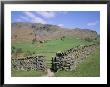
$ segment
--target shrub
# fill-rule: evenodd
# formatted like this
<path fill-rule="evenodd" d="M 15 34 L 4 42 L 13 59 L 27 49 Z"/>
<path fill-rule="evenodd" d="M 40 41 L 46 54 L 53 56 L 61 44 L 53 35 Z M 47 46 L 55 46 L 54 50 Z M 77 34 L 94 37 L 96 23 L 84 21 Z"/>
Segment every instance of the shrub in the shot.
<path fill-rule="evenodd" d="M 12 46 L 12 49 L 15 49 L 15 46 Z"/>
<path fill-rule="evenodd" d="M 35 52 L 32 53 L 35 54 Z"/>
<path fill-rule="evenodd" d="M 64 40 L 65 36 L 63 36 L 62 35 L 61 40 Z"/>
<path fill-rule="evenodd" d="M 44 43 L 44 41 L 39 41 L 40 43 Z"/>
<path fill-rule="evenodd" d="M 12 46 L 11 51 L 11 53 L 15 53 L 16 48 L 14 47 L 16 46 Z"/>

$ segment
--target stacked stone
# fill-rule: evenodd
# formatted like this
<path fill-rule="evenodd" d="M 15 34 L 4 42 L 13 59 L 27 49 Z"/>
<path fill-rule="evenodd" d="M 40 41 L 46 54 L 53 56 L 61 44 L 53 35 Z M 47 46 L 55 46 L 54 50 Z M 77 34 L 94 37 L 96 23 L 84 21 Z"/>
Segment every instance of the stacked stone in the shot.
<path fill-rule="evenodd" d="M 74 70 L 76 66 L 79 62 L 85 58 L 90 54 L 91 54 L 92 51 L 95 50 L 96 46 L 96 44 L 90 44 L 92 45 L 78 46 L 74 48 L 72 48 L 64 52 L 60 52 L 62 51 L 56 53 L 56 58 L 55 56 L 52 60 L 52 66 L 54 71 L 63 70 L 68 70 L 66 71 L 70 70 Z"/>
<path fill-rule="evenodd" d="M 36 61 L 38 62 L 36 62 L 37 64 L 36 66 L 37 70 L 41 70 L 45 71 L 47 67 L 46 65 L 44 56 L 39 56 Z"/>
<path fill-rule="evenodd" d="M 41 70 L 45 71 L 46 69 L 45 59 L 44 56 L 36 56 L 32 57 L 30 56 L 31 57 L 27 56 L 29 57 L 18 59 L 12 59 L 11 62 L 11 67 L 13 71 L 13 69 L 18 70 L 27 70 L 25 71 L 34 70 Z"/>

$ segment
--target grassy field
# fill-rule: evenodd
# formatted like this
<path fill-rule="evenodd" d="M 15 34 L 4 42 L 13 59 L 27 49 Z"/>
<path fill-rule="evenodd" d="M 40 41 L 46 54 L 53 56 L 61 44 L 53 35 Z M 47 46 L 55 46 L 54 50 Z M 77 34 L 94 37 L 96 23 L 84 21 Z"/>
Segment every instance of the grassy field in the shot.
<path fill-rule="evenodd" d="M 11 45 L 13 46 L 17 49 L 18 48 L 22 48 L 22 51 L 25 53 L 28 51 L 32 53 L 33 55 L 33 53 L 42 55 L 46 56 L 47 60 L 50 60 L 52 56 L 55 56 L 55 53 L 59 51 L 63 51 L 68 49 L 72 47 L 74 47 L 80 45 L 84 45 L 92 43 L 93 42 L 88 42 L 84 40 L 77 38 L 71 37 L 67 37 L 62 40 L 60 39 L 51 40 L 45 43 L 37 43 L 33 44 L 30 42 L 24 42 L 20 43 L 22 42 L 13 44 Z"/>
<path fill-rule="evenodd" d="M 90 56 L 87 57 L 89 58 L 83 59 L 85 60 L 81 62 L 77 67 L 75 71 L 60 71 L 55 73 L 55 76 L 58 77 L 99 77 L 100 75 L 100 58 L 99 54 L 100 56 L 99 49 L 97 49 L 97 50 L 93 52 Z M 45 75 L 46 73 L 39 71 L 12 71 L 12 76 L 15 77 L 39 77 Z"/>
<path fill-rule="evenodd" d="M 100 56 L 99 49 L 97 49 L 97 50 L 93 52 L 90 56 L 87 57 L 89 58 L 84 59 L 78 66 L 75 71 L 68 71 L 70 72 L 64 71 L 60 71 L 56 73 L 55 72 L 55 76 L 60 77 L 73 77 L 71 76 L 76 77 L 99 77 L 100 75 Z"/>
<path fill-rule="evenodd" d="M 21 44 L 21 42 L 13 44 L 12 43 L 12 47 L 15 47 L 15 51 L 17 48 L 21 48 L 23 53 L 26 53 L 27 51 L 31 52 L 32 56 L 34 52 L 34 55 L 38 54 L 46 56 L 47 63 L 48 62 L 50 62 L 52 56 L 55 56 L 55 53 L 59 51 L 63 51 L 76 46 L 80 45 L 84 45 L 93 43 L 94 42 L 89 42 L 78 38 L 72 37 L 65 37 L 63 40 L 59 39 L 52 40 L 48 41 L 45 43 L 37 43 L 33 44 L 30 42 L 22 42 Z M 80 64 L 79 65 L 76 69 L 75 71 L 60 71 L 56 73 L 55 72 L 55 76 L 60 77 L 69 76 L 67 77 L 71 76 L 75 76 L 73 77 L 78 76 L 76 77 L 81 76 L 99 76 L 100 74 L 100 66 L 99 68 L 100 63 L 99 50 L 98 48 L 97 50 Z M 45 74 L 45 73 L 38 71 L 12 71 L 11 74 L 12 72 L 12 76 L 30 77 L 41 76 Z M 50 69 L 50 64 L 48 65 L 49 67 Z"/>

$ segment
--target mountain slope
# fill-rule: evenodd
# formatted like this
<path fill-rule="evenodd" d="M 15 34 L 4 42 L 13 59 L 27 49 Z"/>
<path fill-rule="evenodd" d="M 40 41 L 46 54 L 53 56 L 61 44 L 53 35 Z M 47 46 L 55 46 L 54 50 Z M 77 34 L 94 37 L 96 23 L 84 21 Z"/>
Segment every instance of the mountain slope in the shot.
<path fill-rule="evenodd" d="M 87 29 L 68 29 L 59 27 L 59 26 L 47 24 L 35 23 L 36 24 L 28 23 L 12 23 L 12 30 L 11 34 L 12 33 L 11 37 L 12 39 L 12 43 L 16 42 L 29 41 L 29 42 L 33 40 L 34 39 L 37 41 L 41 41 L 55 39 L 60 38 L 64 36 L 72 36 L 84 39 L 87 38 L 97 38 L 97 33 L 98 32 Z"/>

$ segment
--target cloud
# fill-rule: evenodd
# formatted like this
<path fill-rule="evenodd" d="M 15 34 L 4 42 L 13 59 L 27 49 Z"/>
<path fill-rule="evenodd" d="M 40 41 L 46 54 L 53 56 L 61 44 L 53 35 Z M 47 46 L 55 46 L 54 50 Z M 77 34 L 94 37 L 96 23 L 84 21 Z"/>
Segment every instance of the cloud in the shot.
<path fill-rule="evenodd" d="M 29 18 L 27 17 L 20 16 L 22 17 L 19 18 L 25 21 L 29 21 Z"/>
<path fill-rule="evenodd" d="M 44 11 L 39 11 L 35 13 L 38 14 L 45 18 L 51 18 L 55 17 L 56 13 L 56 12 Z"/>
<path fill-rule="evenodd" d="M 91 22 L 86 25 L 88 26 L 94 26 L 98 23 L 100 22 L 96 21 L 95 22 Z"/>
<path fill-rule="evenodd" d="M 47 22 L 45 18 L 54 18 L 57 14 L 62 13 L 60 14 L 65 14 L 68 12 L 66 11 L 57 12 L 49 11 L 23 11 L 23 14 L 25 15 L 18 17 L 20 18 L 15 20 L 21 22 L 25 21 L 35 23 L 41 23 L 46 24 Z M 60 24 L 60 27 L 64 26 Z"/>
<path fill-rule="evenodd" d="M 36 23 L 41 23 L 46 24 L 47 22 L 41 18 L 39 17 L 37 17 L 31 20 L 33 21 L 31 22 Z"/>
<path fill-rule="evenodd" d="M 17 19 L 16 20 L 16 21 L 21 22 L 28 22 L 37 23 L 41 23 L 45 24 L 48 23 L 46 19 L 44 18 L 53 18 L 58 14 L 66 14 L 69 12 L 65 11 L 61 11 L 57 12 L 53 11 L 23 11 L 22 13 L 24 14 Z M 59 24 L 61 28 L 62 26 L 63 28 L 63 24 Z"/>
<path fill-rule="evenodd" d="M 57 25 L 62 28 L 65 26 L 62 24 Z"/>
<path fill-rule="evenodd" d="M 34 13 L 41 15 L 43 18 L 53 18 L 59 13 L 63 14 L 67 14 L 69 12 L 65 11 L 56 11 L 58 12 L 54 11 L 55 12 L 51 11 L 38 11 Z"/>
<path fill-rule="evenodd" d="M 22 17 L 22 19 L 24 19 L 24 20 L 29 20 L 30 22 L 33 22 L 33 23 L 42 23 L 45 24 L 47 22 L 43 18 L 39 17 L 35 13 L 26 11 L 26 12 L 23 12 L 26 15 L 26 17 Z M 26 18 L 27 17 L 27 18 Z"/>
<path fill-rule="evenodd" d="M 19 18 L 15 20 L 18 22 L 22 22 L 22 19 Z"/>

